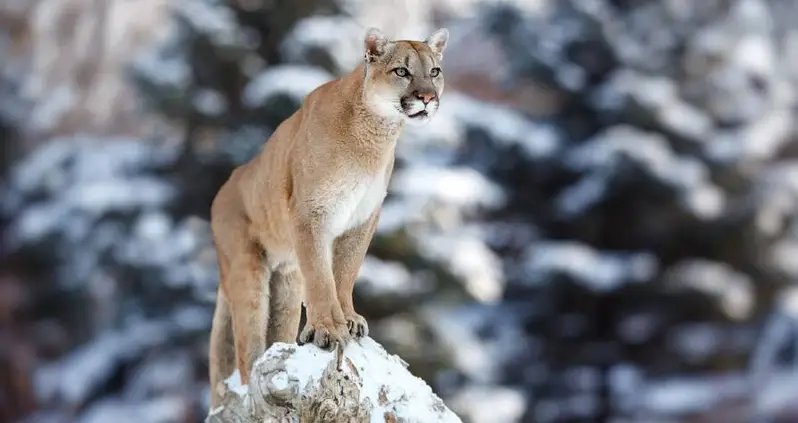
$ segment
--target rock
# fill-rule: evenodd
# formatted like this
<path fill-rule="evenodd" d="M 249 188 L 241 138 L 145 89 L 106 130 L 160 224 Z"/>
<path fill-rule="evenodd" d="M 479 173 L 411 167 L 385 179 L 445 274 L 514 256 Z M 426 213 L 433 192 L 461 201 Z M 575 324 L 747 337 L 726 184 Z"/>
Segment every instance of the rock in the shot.
<path fill-rule="evenodd" d="M 241 385 L 237 378 L 237 370 L 226 382 L 226 392 L 222 405 L 209 412 L 206 422 L 256 422 L 265 421 L 340 422 L 391 421 L 414 423 L 441 422 L 461 422 L 459 418 L 449 410 L 425 382 L 413 376 L 406 368 L 406 364 L 397 356 L 389 354 L 377 343 L 369 338 L 349 343 L 342 352 L 322 350 L 312 345 L 274 344 L 254 363 L 250 386 Z"/>

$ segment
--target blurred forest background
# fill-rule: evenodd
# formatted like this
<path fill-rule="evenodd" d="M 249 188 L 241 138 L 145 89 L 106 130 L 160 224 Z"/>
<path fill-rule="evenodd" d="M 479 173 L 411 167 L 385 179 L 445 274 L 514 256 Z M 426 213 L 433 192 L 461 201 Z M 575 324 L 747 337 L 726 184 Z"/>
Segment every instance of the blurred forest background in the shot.
<path fill-rule="evenodd" d="M 208 228 L 209 203 L 233 167 L 249 159 L 280 121 L 292 113 L 308 91 L 358 64 L 365 27 L 377 26 L 393 37 L 423 39 L 441 25 L 450 28 L 450 42 L 444 58 L 446 85 L 440 112 L 427 128 L 407 128 L 398 147 L 396 168 L 379 228 L 356 285 L 356 308 L 369 319 L 373 337 L 406 361 L 468 423 L 579 423 L 583 422 L 798 423 L 798 92 L 798 4 L 792 0 L 45 0 L 0 0 L 0 232 L 0 421 L 27 423 L 201 423 L 208 407 L 207 344 L 218 274 Z"/>

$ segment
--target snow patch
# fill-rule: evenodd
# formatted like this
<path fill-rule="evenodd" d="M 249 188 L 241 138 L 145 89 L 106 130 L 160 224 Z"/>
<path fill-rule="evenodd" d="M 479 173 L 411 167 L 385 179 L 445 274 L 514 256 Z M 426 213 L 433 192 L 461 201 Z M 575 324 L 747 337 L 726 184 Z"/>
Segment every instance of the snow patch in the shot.
<path fill-rule="evenodd" d="M 508 147 L 517 144 L 528 159 L 546 159 L 554 156 L 561 148 L 561 137 L 558 131 L 552 126 L 531 121 L 518 112 L 511 108 L 474 99 L 465 95 L 453 92 L 447 95 L 445 102 L 442 101 L 441 111 L 447 110 L 459 121 L 468 128 L 481 130 L 486 132 L 490 138 L 496 142 L 498 147 Z"/>
<path fill-rule="evenodd" d="M 399 421 L 419 423 L 461 423 L 460 419 L 445 407 L 440 399 L 424 381 L 412 375 L 407 369 L 407 364 L 398 356 L 387 353 L 383 347 L 370 338 L 363 338 L 358 341 L 352 341 L 344 349 L 344 360 L 351 361 L 353 366 L 343 365 L 340 371 L 348 373 L 352 380 L 360 381 L 360 401 L 367 401 L 373 405 L 371 423 L 385 423 L 385 413 L 392 413 Z M 337 358 L 337 352 L 323 350 L 308 343 L 298 348 L 296 344 L 276 343 L 255 363 L 256 367 L 271 362 L 282 362 L 286 373 L 290 379 L 297 380 L 301 395 L 307 395 L 318 383 L 329 363 Z"/>
<path fill-rule="evenodd" d="M 298 65 L 280 65 L 269 68 L 251 80 L 244 89 L 242 97 L 244 105 L 250 108 L 258 108 L 271 98 L 278 95 L 287 95 L 297 102 L 302 102 L 305 96 L 322 84 L 332 80 L 332 76 L 328 73 L 317 68 Z"/>
<path fill-rule="evenodd" d="M 501 259 L 480 240 L 476 237 L 463 234 L 456 235 L 428 235 L 419 237 L 418 242 L 419 253 L 431 260 L 441 262 L 455 276 L 462 281 L 467 292 L 480 302 L 491 303 L 500 301 L 504 291 L 505 279 Z"/>
<path fill-rule="evenodd" d="M 399 169 L 394 176 L 390 187 L 392 192 L 408 197 L 423 197 L 427 200 L 435 200 L 452 204 L 460 208 L 469 209 L 480 207 L 494 209 L 502 207 L 506 201 L 506 195 L 499 185 L 489 180 L 485 176 L 473 169 L 465 167 L 435 167 L 422 165 Z"/>
<path fill-rule="evenodd" d="M 242 397 L 248 394 L 249 389 L 248 385 L 243 384 L 241 378 L 239 370 L 236 368 L 232 374 L 228 378 L 224 380 L 225 385 L 229 391 L 233 392 L 238 395 Z"/>
<path fill-rule="evenodd" d="M 529 247 L 525 255 L 524 267 L 526 274 L 526 278 L 530 283 L 537 284 L 547 283 L 557 276 L 563 276 L 571 279 L 576 283 L 596 292 L 605 292 L 620 288 L 623 284 L 633 282 L 645 282 L 654 276 L 658 268 L 658 264 L 655 256 L 647 253 L 629 253 L 597 251 L 586 245 L 571 241 L 541 241 Z"/>

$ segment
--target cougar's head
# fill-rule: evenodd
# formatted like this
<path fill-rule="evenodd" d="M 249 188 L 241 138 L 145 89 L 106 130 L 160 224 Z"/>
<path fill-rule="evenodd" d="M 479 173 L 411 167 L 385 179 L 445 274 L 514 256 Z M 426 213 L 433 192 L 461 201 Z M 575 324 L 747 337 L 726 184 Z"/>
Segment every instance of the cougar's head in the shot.
<path fill-rule="evenodd" d="M 437 111 L 440 104 L 440 99 L 444 86 L 444 77 L 440 62 L 448 39 L 448 31 L 444 28 L 438 30 L 424 41 L 390 40 L 379 29 L 371 28 L 367 32 L 364 40 L 366 69 L 365 82 L 365 101 L 377 113 L 385 117 L 402 119 L 413 124 L 427 123 Z"/>

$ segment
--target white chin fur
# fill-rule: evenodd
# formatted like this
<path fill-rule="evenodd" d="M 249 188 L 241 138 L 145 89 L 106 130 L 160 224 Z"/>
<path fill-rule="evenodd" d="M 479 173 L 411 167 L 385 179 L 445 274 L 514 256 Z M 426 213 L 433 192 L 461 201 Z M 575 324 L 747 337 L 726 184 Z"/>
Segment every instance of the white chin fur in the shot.
<path fill-rule="evenodd" d="M 437 101 L 433 102 L 425 107 L 421 101 L 413 101 L 410 108 L 405 115 L 403 112 L 404 120 L 411 125 L 418 126 L 428 123 L 437 111 L 439 104 Z M 422 111 L 427 111 L 427 116 L 411 117 L 409 116 Z"/>
<path fill-rule="evenodd" d="M 413 126 L 422 126 L 430 122 L 433 115 L 429 114 L 425 116 L 412 118 L 407 115 L 403 114 L 404 120 L 406 122 L 410 125 Z"/>

